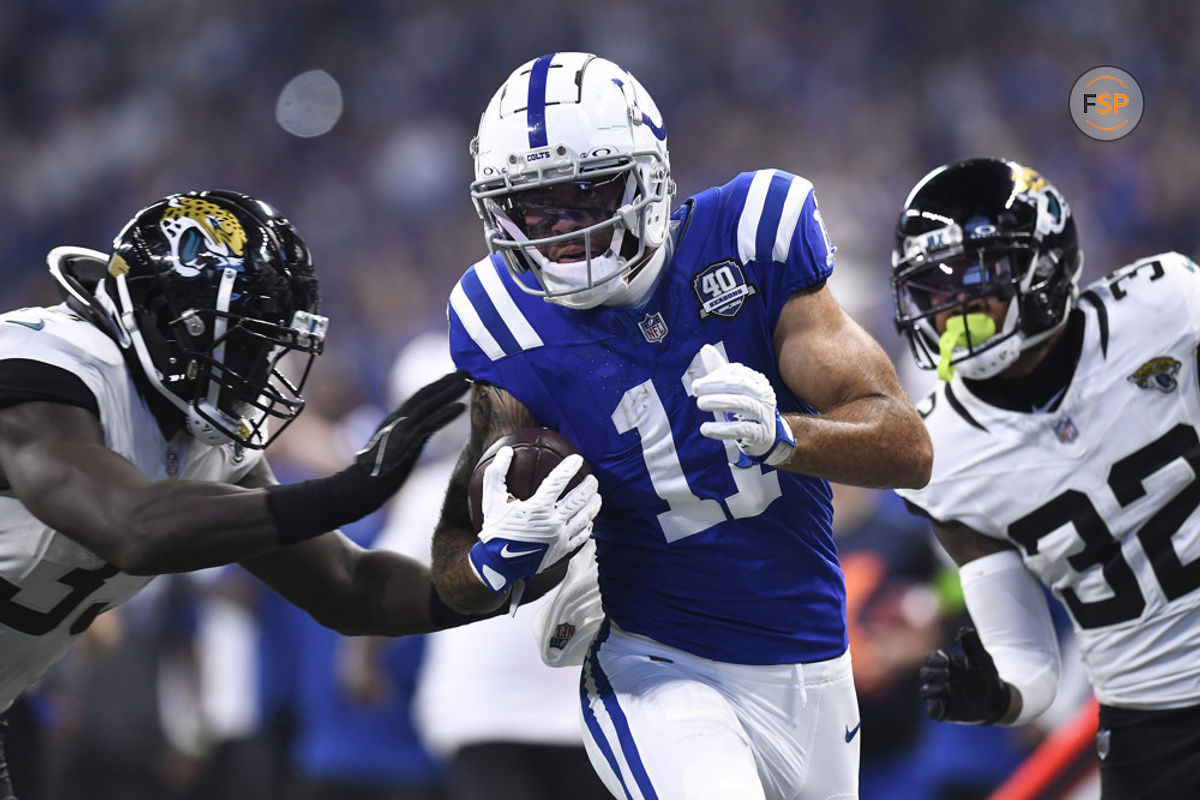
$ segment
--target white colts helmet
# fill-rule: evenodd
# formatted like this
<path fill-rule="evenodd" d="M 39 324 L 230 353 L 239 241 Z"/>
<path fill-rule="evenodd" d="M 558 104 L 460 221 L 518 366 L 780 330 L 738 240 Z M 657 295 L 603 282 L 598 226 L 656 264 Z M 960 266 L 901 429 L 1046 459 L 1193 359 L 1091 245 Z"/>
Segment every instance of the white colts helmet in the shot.
<path fill-rule="evenodd" d="M 670 210 L 674 191 L 662 118 L 654 101 L 635 78 L 617 64 L 589 53 L 553 53 L 527 62 L 512 73 L 489 102 L 471 146 L 475 170 L 471 197 L 485 225 L 485 237 L 491 252 L 500 254 L 522 290 L 570 308 L 585 309 L 601 305 L 636 306 L 646 298 L 667 260 Z M 607 218 L 570 233 L 531 239 L 514 210 L 514 195 L 566 183 L 624 181 L 624 193 Z M 551 261 L 537 248 L 567 240 L 582 244 L 583 257 L 561 262 Z M 593 244 L 612 231 L 605 252 L 595 252 Z M 532 271 L 540 288 L 529 286 L 520 275 Z"/>

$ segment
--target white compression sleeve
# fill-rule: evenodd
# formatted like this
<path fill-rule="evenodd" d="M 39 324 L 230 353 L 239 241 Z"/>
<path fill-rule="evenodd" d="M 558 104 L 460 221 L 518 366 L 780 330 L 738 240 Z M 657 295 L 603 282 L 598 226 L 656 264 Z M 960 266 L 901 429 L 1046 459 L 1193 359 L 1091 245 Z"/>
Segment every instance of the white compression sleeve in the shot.
<path fill-rule="evenodd" d="M 1060 670 L 1060 660 L 1057 638 L 1041 586 L 1025 567 L 1018 553 L 1010 550 L 992 554 L 970 561 L 959 570 L 966 605 L 983 644 L 993 659 L 1001 678 L 1021 693 L 1022 711 L 1011 724 L 1023 724 L 1037 717 L 1048 708 L 1056 693 Z"/>

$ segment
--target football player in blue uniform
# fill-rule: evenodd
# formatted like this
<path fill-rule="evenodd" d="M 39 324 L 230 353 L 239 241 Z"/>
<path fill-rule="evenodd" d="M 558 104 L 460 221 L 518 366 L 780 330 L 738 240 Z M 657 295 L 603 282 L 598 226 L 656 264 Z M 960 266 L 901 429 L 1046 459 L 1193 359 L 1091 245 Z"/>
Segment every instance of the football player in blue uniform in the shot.
<path fill-rule="evenodd" d="M 1007 159 L 976 158 L 936 168 L 918 183 L 903 206 L 896 232 L 892 275 L 898 327 L 910 341 L 916 361 L 944 379 L 918 406 L 934 443 L 934 473 L 925 489 L 898 491 L 913 508 L 931 519 L 937 536 L 956 562 L 974 627 L 960 633 L 960 647 L 931 652 L 922 671 L 922 692 L 935 719 L 968 724 L 1021 724 L 1037 718 L 1056 696 L 1060 669 L 1059 650 L 1042 585 L 1067 607 L 1100 711 L 1099 748 L 1102 797 L 1194 798 L 1200 795 L 1200 532 L 1195 513 L 1200 497 L 1200 386 L 1196 374 L 1200 327 L 1200 272 L 1188 257 L 1171 251 L 1139 259 L 1078 290 L 1083 259 L 1070 206 L 1062 193 L 1035 170 Z"/>
<path fill-rule="evenodd" d="M 48 259 L 65 301 L 50 307 L 17 309 L 0 317 L 0 713 L 49 667 L 101 612 L 128 599 L 156 575 L 237 562 L 322 623 L 344 633 L 401 634 L 434 630 L 470 621 L 439 602 L 424 564 L 391 552 L 362 550 L 335 529 L 380 507 L 404 483 L 427 438 L 461 412 L 466 377 L 454 372 L 420 390 L 388 417 L 349 467 L 331 476 L 285 485 L 277 484 L 262 449 L 304 409 L 302 390 L 312 359 L 323 350 L 327 319 L 319 313 L 318 286 L 308 248 L 291 223 L 262 201 L 229 191 L 174 194 L 141 210 L 117 237 L 111 254 L 75 247 L 55 248 Z M 0 798 L 11 796 L 0 739 Z M 588 529 L 591 519 L 568 517 L 565 522 Z M 297 359 L 291 378 L 282 367 L 284 357 Z"/>
<path fill-rule="evenodd" d="M 586 656 L 581 681 L 581 718 L 592 763 L 614 796 L 625 798 L 823 798 L 856 797 L 859 723 L 847 648 L 844 586 L 831 533 L 830 480 L 879 487 L 922 486 L 930 470 L 931 444 L 881 348 L 838 305 L 826 286 L 834 255 L 809 181 L 776 169 L 750 172 L 690 198 L 675 210 L 663 119 L 651 97 L 629 71 L 586 53 L 554 53 L 528 62 L 513 72 L 489 103 L 472 146 L 476 179 L 470 188 L 492 253 L 468 269 L 451 294 L 448 310 L 453 357 L 474 378 L 471 436 L 451 483 L 434 543 L 434 581 L 449 606 L 474 612 L 503 604 L 529 560 L 553 558 L 540 544 L 488 526 L 473 534 L 462 500 L 471 468 L 491 440 L 528 425 L 546 425 L 575 442 L 598 479 L 604 504 L 593 528 L 605 618 Z M 486 488 L 483 503 L 504 504 L 501 484 Z"/>

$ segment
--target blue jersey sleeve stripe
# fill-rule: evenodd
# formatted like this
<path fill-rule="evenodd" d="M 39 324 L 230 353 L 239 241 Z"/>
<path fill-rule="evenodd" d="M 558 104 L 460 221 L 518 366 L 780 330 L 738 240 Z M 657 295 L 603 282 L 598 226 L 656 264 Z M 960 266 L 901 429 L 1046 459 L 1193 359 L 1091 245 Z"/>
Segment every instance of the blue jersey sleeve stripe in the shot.
<path fill-rule="evenodd" d="M 536 60 L 531 70 L 526 110 L 529 141 L 530 148 L 545 147 L 548 143 L 545 118 L 547 77 L 554 54 L 548 54 Z"/>
<path fill-rule="evenodd" d="M 475 308 L 467 297 L 461 282 L 452 289 L 450 300 L 450 306 L 453 312 L 458 318 L 464 330 L 489 359 L 495 361 L 505 356 L 505 351 L 487 329 Z"/>
<path fill-rule="evenodd" d="M 779 225 L 776 235 L 772 253 L 773 260 L 780 263 L 786 262 L 796 230 L 808 197 L 813 192 L 813 183 L 801 177 L 792 177 L 781 212 Z"/>
<path fill-rule="evenodd" d="M 460 281 L 466 297 L 470 302 L 481 322 L 506 355 L 518 352 L 521 348 L 503 316 L 492 301 L 482 284 L 480 273 L 491 269 L 490 261 L 485 260 L 468 271 Z"/>
<path fill-rule="evenodd" d="M 542 346 L 543 342 L 524 314 L 519 308 L 506 288 L 494 259 L 477 264 L 474 271 L 489 299 L 507 328 L 511 333 L 520 349 L 525 350 Z"/>
<path fill-rule="evenodd" d="M 750 185 L 737 226 L 737 243 L 739 259 L 743 264 L 753 261 L 757 256 L 758 229 L 761 221 L 766 198 L 775 170 L 760 170 L 755 173 Z"/>
<path fill-rule="evenodd" d="M 773 259 L 782 213 L 792 176 L 786 173 L 776 171 L 771 178 L 764 201 L 755 241 L 756 260 L 763 262 Z"/>

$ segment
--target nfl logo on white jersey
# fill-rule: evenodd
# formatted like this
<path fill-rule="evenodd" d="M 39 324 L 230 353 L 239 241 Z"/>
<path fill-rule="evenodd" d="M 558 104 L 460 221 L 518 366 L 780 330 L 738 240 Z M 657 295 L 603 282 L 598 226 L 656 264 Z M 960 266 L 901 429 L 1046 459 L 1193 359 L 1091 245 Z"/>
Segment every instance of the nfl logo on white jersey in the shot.
<path fill-rule="evenodd" d="M 639 323 L 639 327 L 646 341 L 653 344 L 658 343 L 664 340 L 667 333 L 667 326 L 661 314 L 657 312 L 653 314 L 647 314 L 643 320 Z"/>
<path fill-rule="evenodd" d="M 1069 416 L 1062 416 L 1052 423 L 1053 428 L 1059 441 L 1065 444 L 1073 443 L 1078 438 L 1078 430 L 1073 421 Z"/>

